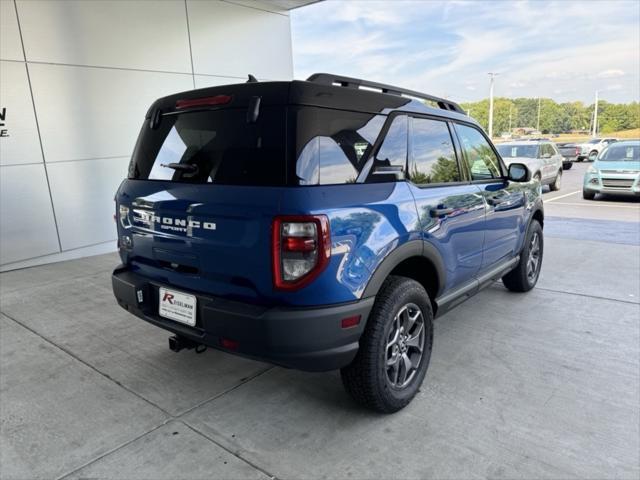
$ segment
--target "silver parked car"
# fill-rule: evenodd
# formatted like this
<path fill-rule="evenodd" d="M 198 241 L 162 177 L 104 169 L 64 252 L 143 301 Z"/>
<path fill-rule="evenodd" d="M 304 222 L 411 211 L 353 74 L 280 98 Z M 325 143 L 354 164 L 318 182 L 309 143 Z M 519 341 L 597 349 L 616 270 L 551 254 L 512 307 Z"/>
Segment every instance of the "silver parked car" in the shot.
<path fill-rule="evenodd" d="M 538 140 L 534 141 L 522 141 L 501 143 L 496 146 L 499 153 L 507 165 L 514 163 L 525 163 L 532 173 L 532 177 L 541 183 L 541 185 L 549 185 L 552 191 L 556 191 L 560 189 L 563 169 L 563 157 L 557 149 L 553 142 L 545 140 Z"/>

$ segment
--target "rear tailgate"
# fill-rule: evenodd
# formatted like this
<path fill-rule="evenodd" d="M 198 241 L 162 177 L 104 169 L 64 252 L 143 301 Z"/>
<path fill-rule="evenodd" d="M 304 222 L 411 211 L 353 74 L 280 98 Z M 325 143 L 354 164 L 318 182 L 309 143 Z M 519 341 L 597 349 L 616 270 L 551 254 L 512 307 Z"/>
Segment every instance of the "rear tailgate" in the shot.
<path fill-rule="evenodd" d="M 566 158 L 567 159 L 572 159 L 578 156 L 580 152 L 580 147 L 579 147 L 575 145 L 567 145 L 563 146 L 558 146 L 558 149 L 562 156 Z"/>
<path fill-rule="evenodd" d="M 261 86 L 251 92 L 264 93 L 264 97 L 247 95 L 245 85 L 222 87 L 199 98 L 191 91 L 187 99 L 172 97 L 160 100 L 151 108 L 143 125 L 131 162 L 128 179 L 121 186 L 116 196 L 121 244 L 131 241 L 121 252 L 128 265 L 149 277 L 176 287 L 218 296 L 257 302 L 272 290 L 270 239 L 271 221 L 278 211 L 281 189 L 286 183 L 286 107 L 274 103 L 268 92 L 277 88 L 278 84 Z"/>
<path fill-rule="evenodd" d="M 272 289 L 270 238 L 271 221 L 278 209 L 280 190 L 276 187 L 260 187 L 200 185 L 187 185 L 169 182 L 127 180 L 122 184 L 117 197 L 118 204 L 130 210 L 119 218 L 121 233 L 132 238 L 132 245 L 127 254 L 127 261 L 132 268 L 152 278 L 179 288 L 231 298 L 257 300 Z"/>

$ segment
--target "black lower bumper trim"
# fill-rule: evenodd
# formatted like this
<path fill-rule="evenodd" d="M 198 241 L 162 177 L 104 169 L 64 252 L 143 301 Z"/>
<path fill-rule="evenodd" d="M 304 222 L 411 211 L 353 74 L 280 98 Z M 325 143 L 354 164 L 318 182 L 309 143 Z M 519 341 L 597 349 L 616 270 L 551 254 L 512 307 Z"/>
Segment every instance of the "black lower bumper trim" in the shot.
<path fill-rule="evenodd" d="M 154 281 L 130 271 L 125 267 L 119 267 L 113 273 L 112 282 L 114 294 L 119 304 L 133 314 L 144 320 L 195 342 L 233 353 L 287 367 L 310 371 L 326 371 L 340 368 L 352 362 L 358 349 L 358 343 L 374 301 L 374 297 L 347 304 L 332 306 L 308 308 L 269 308 L 202 295 L 177 287 L 176 290 L 195 295 L 197 299 L 196 325 L 192 327 L 158 316 L 158 291 L 159 287 L 175 288 Z M 361 322 L 355 327 L 343 329 L 341 323 L 343 318 L 361 315 Z M 233 345 L 233 351 L 222 344 Z"/>

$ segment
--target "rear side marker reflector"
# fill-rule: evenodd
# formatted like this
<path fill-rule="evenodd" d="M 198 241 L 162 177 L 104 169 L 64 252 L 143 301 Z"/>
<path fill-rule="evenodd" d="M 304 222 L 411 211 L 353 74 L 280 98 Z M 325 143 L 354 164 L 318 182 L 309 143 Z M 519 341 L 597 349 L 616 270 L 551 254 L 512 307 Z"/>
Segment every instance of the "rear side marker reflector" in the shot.
<path fill-rule="evenodd" d="M 233 98 L 229 95 L 217 95 L 217 96 L 192 99 L 185 99 L 177 100 L 176 105 L 176 109 L 183 109 L 206 106 L 211 106 L 222 105 L 230 103 Z"/>
<path fill-rule="evenodd" d="M 341 320 L 341 327 L 344 329 L 354 327 L 358 325 L 359 325 L 361 319 L 361 315 L 357 315 L 349 317 L 348 317 Z"/>
<path fill-rule="evenodd" d="M 231 350 L 237 350 L 239 347 L 239 342 L 237 341 L 225 338 L 221 338 L 221 346 L 226 349 Z"/>

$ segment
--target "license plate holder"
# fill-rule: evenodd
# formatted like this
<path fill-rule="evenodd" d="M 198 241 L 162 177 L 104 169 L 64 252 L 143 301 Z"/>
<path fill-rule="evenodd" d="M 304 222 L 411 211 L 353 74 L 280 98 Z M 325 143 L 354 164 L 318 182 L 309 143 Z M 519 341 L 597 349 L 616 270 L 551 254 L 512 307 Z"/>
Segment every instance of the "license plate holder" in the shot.
<path fill-rule="evenodd" d="M 159 307 L 158 312 L 160 316 L 181 323 L 191 326 L 195 326 L 196 322 L 197 302 L 196 296 L 170 289 L 159 287 Z"/>

